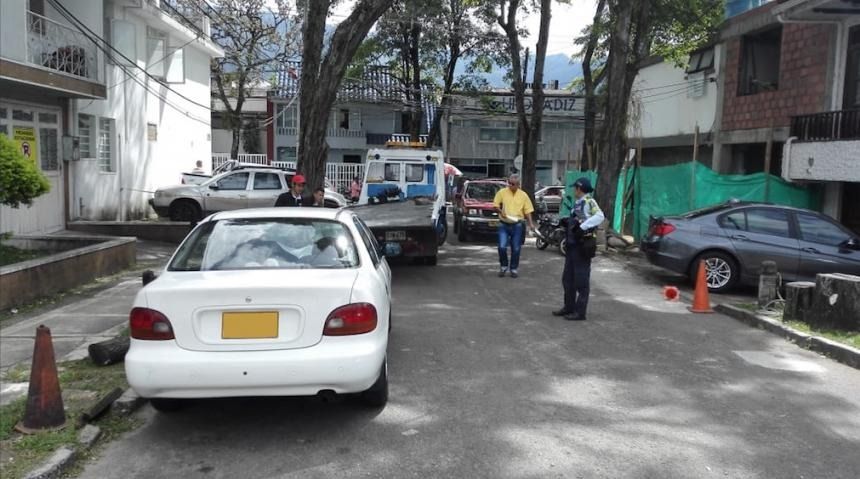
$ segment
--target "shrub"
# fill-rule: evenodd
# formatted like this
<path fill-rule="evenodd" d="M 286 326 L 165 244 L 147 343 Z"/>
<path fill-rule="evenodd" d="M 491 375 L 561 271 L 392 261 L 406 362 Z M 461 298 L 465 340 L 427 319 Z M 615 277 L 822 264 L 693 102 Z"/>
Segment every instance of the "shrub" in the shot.
<path fill-rule="evenodd" d="M 20 204 L 31 205 L 33 199 L 48 192 L 50 188 L 50 183 L 40 171 L 34 161 L 28 160 L 20 151 L 18 144 L 0 133 L 0 204 L 18 208 Z"/>

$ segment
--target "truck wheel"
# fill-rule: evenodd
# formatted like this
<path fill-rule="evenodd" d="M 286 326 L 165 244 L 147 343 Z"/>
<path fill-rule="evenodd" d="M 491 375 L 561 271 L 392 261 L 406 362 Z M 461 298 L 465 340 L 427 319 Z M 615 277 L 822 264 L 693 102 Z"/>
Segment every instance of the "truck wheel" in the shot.
<path fill-rule="evenodd" d="M 436 266 L 438 262 L 438 258 L 435 254 L 434 256 L 428 256 L 424 258 L 424 264 L 428 266 Z"/>
<path fill-rule="evenodd" d="M 453 229 L 455 234 L 459 234 L 460 226 L 460 222 L 459 218 L 455 213 L 454 218 L 454 225 Z"/>
<path fill-rule="evenodd" d="M 177 200 L 170 205 L 169 212 L 169 216 L 172 221 L 197 221 L 201 219 L 202 214 L 198 205 L 194 202 L 190 200 Z"/>
<path fill-rule="evenodd" d="M 441 222 L 441 231 L 437 230 L 437 246 L 443 245 L 447 237 L 448 232 L 447 219 Z"/>

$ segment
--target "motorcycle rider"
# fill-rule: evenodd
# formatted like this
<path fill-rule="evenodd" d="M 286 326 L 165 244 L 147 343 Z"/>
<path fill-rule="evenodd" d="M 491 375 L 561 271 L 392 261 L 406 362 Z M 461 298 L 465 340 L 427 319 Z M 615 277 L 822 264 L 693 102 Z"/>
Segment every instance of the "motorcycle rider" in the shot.
<path fill-rule="evenodd" d="M 553 312 L 553 316 L 561 316 L 566 320 L 585 320 L 590 288 L 591 259 L 596 255 L 596 246 L 595 230 L 604 220 L 604 215 L 598 204 L 590 195 L 593 191 L 590 181 L 583 176 L 574 183 L 574 192 L 575 200 L 568 222 L 566 238 L 567 245 L 562 283 L 564 291 L 564 306 L 559 310 Z"/>

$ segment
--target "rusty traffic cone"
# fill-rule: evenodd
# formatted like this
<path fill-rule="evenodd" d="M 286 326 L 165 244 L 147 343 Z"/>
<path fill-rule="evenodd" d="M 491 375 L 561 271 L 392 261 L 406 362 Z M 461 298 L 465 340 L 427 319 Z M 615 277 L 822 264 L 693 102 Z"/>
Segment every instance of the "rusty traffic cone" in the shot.
<path fill-rule="evenodd" d="M 50 329 L 42 325 L 37 328 L 28 393 L 24 418 L 14 428 L 24 434 L 29 434 L 48 429 L 58 429 L 64 427 L 66 423 L 66 419 L 55 359 Z"/>
<path fill-rule="evenodd" d="M 710 305 L 706 274 L 706 265 L 704 259 L 699 265 L 696 281 L 693 305 L 687 309 L 694 313 L 712 313 L 714 312 Z"/>

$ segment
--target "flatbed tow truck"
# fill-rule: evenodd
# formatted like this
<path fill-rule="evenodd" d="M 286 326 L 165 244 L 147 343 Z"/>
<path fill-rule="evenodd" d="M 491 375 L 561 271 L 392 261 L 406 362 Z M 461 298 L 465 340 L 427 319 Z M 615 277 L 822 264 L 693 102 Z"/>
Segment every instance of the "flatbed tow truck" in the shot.
<path fill-rule="evenodd" d="M 393 248 L 386 246 L 387 251 L 398 251 L 399 256 L 412 258 L 427 265 L 436 265 L 439 246 L 444 243 L 447 235 L 447 215 L 445 199 L 444 156 L 441 151 L 424 149 L 424 143 L 388 142 L 385 149 L 369 149 L 361 193 L 357 206 L 352 207 L 357 215 L 366 223 L 380 244 L 397 246 Z"/>

